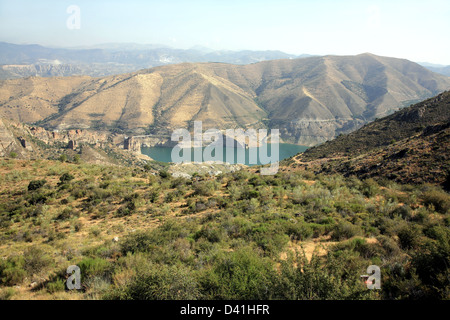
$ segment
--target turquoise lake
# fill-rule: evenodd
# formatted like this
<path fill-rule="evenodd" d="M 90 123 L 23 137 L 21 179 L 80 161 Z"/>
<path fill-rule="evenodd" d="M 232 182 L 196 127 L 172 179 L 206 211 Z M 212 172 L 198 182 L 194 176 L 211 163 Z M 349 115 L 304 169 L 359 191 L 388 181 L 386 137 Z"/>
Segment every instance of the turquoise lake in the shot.
<path fill-rule="evenodd" d="M 227 153 L 234 154 L 234 161 L 229 163 L 242 163 L 248 165 L 257 165 L 261 164 L 259 156 L 259 151 L 263 152 L 265 150 L 259 150 L 259 147 L 255 148 L 250 148 L 246 149 L 240 148 L 229 148 L 223 147 L 223 160 L 225 163 Z M 173 162 L 171 156 L 172 148 L 162 147 L 141 147 L 141 153 L 147 155 L 153 159 L 157 161 L 166 162 Z M 303 152 L 308 148 L 307 146 L 293 145 L 295 144 L 279 143 L 279 161 L 290 157 L 298 153 Z M 249 158 L 250 152 L 258 155 L 257 159 L 257 163 L 249 163 L 250 157 Z M 237 162 L 238 152 L 243 152 L 241 151 L 245 151 L 245 161 L 243 162 L 241 161 Z M 194 159 L 194 153 L 196 149 L 192 148 L 190 149 L 183 149 L 182 153 L 183 152 L 190 152 L 190 157 L 192 162 Z M 271 146 L 269 143 L 268 148 L 267 156 L 271 158 Z M 205 148 L 207 147 L 202 147 L 202 155 Z M 183 153 L 180 155 L 184 155 Z M 213 152 L 213 156 L 215 155 Z"/>

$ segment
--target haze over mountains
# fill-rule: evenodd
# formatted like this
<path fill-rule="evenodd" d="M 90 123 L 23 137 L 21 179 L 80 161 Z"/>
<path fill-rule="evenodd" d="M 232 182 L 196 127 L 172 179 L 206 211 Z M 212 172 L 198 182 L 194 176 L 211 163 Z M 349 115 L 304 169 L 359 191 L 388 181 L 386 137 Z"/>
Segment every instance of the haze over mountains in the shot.
<path fill-rule="evenodd" d="M 369 121 L 388 114 L 400 108 L 434 95 L 450 88 L 450 79 L 407 60 L 381 57 L 370 54 L 353 56 L 330 56 L 266 61 L 247 65 L 216 63 L 187 63 L 162 66 L 119 75 L 97 78 L 85 77 L 39 78 L 35 77 L 2 81 L 0 85 L 0 116 L 10 119 L 30 123 L 39 121 L 40 125 L 54 129 L 85 128 L 104 129 L 138 134 L 147 133 L 167 134 L 179 127 L 189 128 L 194 120 L 202 120 L 205 128 L 279 128 L 283 141 L 306 145 L 313 145 L 333 138 L 340 133 L 353 131 Z"/>
<path fill-rule="evenodd" d="M 67 48 L 50 48 L 38 45 L 22 45 L 0 42 L 0 79 L 11 79 L 32 76 L 39 76 L 43 77 L 58 76 L 87 75 L 96 77 L 124 73 L 157 66 L 187 62 L 220 62 L 236 64 L 248 64 L 268 60 L 307 57 L 311 55 L 302 55 L 298 56 L 284 53 L 280 51 L 217 51 L 198 46 L 186 50 L 173 48 L 161 45 L 119 44 L 106 44 L 89 47 Z"/>
<path fill-rule="evenodd" d="M 419 62 L 419 64 L 434 72 L 447 76 L 450 76 L 450 66 L 441 65 L 428 63 L 424 62 Z"/>
<path fill-rule="evenodd" d="M 96 77 L 130 72 L 162 65 L 190 62 L 218 62 L 236 64 L 249 64 L 269 60 L 302 58 L 315 56 L 308 54 L 295 55 L 277 51 L 260 51 L 244 50 L 240 51 L 214 50 L 199 45 L 186 50 L 155 44 L 117 43 L 109 43 L 92 46 L 86 46 L 67 48 L 51 48 L 35 44 L 27 45 L 22 45 L 0 42 L 0 79 L 12 79 L 30 76 L 39 76 L 43 77 L 85 75 Z M 434 72 L 450 77 L 450 66 L 438 65 L 420 61 L 419 64 Z"/>

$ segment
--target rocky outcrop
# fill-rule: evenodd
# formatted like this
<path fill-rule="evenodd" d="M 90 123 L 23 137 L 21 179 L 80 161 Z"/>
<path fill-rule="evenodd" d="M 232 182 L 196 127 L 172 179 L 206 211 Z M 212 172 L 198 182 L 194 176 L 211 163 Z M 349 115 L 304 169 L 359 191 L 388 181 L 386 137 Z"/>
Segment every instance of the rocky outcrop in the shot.
<path fill-rule="evenodd" d="M 77 146 L 77 142 L 74 140 L 69 140 L 68 147 L 68 149 L 75 150 Z"/>
<path fill-rule="evenodd" d="M 55 145 L 59 147 L 64 144 L 68 149 L 75 150 L 81 144 L 87 144 L 98 147 L 104 147 L 108 142 L 108 136 L 104 133 L 92 131 L 84 130 L 54 131 L 50 131 L 38 126 L 31 126 L 24 124 L 0 119 L 0 156 L 7 156 L 13 151 L 22 157 L 33 157 L 34 155 L 28 152 L 34 151 L 35 147 L 34 143 L 38 140 L 48 145 Z"/>
<path fill-rule="evenodd" d="M 16 140 L 13 135 L 10 131 L 6 126 L 1 118 L 0 119 L 0 156 L 6 156 L 12 151 L 16 148 L 18 147 L 16 141 Z"/>
<path fill-rule="evenodd" d="M 133 137 L 126 137 L 124 140 L 124 149 L 133 152 L 140 153 L 141 149 L 141 144 L 139 140 Z"/>
<path fill-rule="evenodd" d="M 302 119 L 278 125 L 280 129 L 280 134 L 283 141 L 306 146 L 313 146 L 329 140 L 333 139 L 340 134 L 348 133 L 358 129 L 365 123 L 361 120 L 357 119 L 341 119 L 337 120 L 333 119 L 326 120 L 320 119 Z"/>
<path fill-rule="evenodd" d="M 82 142 L 90 144 L 96 144 L 108 141 L 108 137 L 105 133 L 101 133 L 87 130 L 78 129 L 76 130 L 60 131 L 53 131 L 47 130 L 41 127 L 29 127 L 26 125 L 22 125 L 31 135 L 48 144 L 52 144 L 56 142 L 60 142 L 68 144 L 71 141 L 78 143 Z"/>

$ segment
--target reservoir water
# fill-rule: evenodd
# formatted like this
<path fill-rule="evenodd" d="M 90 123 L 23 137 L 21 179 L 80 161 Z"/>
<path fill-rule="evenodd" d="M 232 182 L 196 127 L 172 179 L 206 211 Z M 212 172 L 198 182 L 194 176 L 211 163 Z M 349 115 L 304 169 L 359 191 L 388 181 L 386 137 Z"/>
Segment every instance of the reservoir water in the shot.
<path fill-rule="evenodd" d="M 229 148 L 223 147 L 223 161 L 226 162 L 226 153 L 234 154 L 234 162 L 229 162 L 234 164 L 236 163 L 242 163 L 248 165 L 257 165 L 261 164 L 259 156 L 259 147 L 255 148 L 250 148 L 246 149 L 240 148 Z M 157 161 L 166 162 L 173 162 L 171 156 L 172 152 L 172 148 L 164 147 L 142 147 L 140 152 L 146 155 Z M 303 152 L 309 147 L 303 146 L 293 144 L 281 143 L 279 145 L 279 161 L 288 158 L 298 153 Z M 240 161 L 238 162 L 238 149 L 241 149 L 241 152 L 245 150 L 245 162 Z M 183 152 L 190 152 L 191 160 L 192 162 L 194 160 L 194 156 L 195 148 L 190 149 L 183 149 L 182 153 Z M 257 159 L 257 163 L 250 163 L 250 152 L 258 155 Z M 268 148 L 267 156 L 274 158 L 271 154 L 271 146 L 269 143 Z M 207 147 L 202 147 L 202 155 L 205 148 Z M 212 156 L 215 156 L 214 152 Z"/>

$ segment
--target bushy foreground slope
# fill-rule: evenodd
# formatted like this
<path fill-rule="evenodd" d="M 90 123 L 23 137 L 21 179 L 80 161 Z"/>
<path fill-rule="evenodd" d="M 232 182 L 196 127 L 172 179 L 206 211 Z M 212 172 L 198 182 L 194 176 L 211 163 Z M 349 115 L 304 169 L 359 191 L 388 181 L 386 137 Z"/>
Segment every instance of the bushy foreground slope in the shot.
<path fill-rule="evenodd" d="M 246 299 L 390 299 L 425 298 L 448 299 L 450 200 L 447 193 L 432 185 L 401 185 L 388 181 L 360 180 L 339 175 L 315 175 L 308 171 L 279 173 L 274 176 L 263 176 L 245 170 L 214 178 L 195 176 L 192 180 L 176 179 L 163 170 L 158 176 L 139 169 L 38 160 L 32 161 L 0 159 L 0 290 L 2 298 L 11 299 Z M 372 263 L 381 266 L 382 291 L 367 290 L 360 277 Z M 83 289 L 78 292 L 65 291 L 66 269 L 70 264 L 81 267 Z"/>

